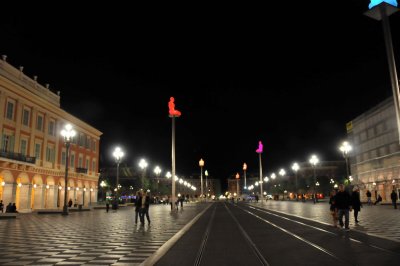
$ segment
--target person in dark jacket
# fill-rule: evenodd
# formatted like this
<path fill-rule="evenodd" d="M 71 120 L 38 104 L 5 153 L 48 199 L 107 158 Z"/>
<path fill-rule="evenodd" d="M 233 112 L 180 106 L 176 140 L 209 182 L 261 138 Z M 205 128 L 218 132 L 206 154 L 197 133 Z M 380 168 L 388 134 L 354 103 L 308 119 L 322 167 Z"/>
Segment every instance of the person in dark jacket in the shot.
<path fill-rule="evenodd" d="M 137 224 L 138 218 L 140 216 L 140 212 L 142 200 L 142 199 L 141 195 L 142 197 L 141 191 L 139 191 L 136 193 L 135 206 L 135 224 Z"/>
<path fill-rule="evenodd" d="M 336 190 L 332 190 L 330 196 L 329 202 L 330 206 L 330 211 L 333 221 L 333 225 L 336 229 L 337 228 L 338 218 L 335 202 L 336 192 Z"/>
<path fill-rule="evenodd" d="M 352 207 L 354 211 L 354 216 L 356 224 L 357 223 L 359 223 L 358 217 L 358 213 L 360 210 L 362 206 L 360 199 L 359 189 L 356 185 L 353 189 L 352 195 L 351 197 Z"/>
<path fill-rule="evenodd" d="M 335 202 L 336 208 L 338 212 L 339 218 L 339 224 L 343 229 L 343 225 L 345 226 L 345 230 L 347 231 L 350 229 L 349 226 L 349 213 L 352 209 L 352 204 L 350 195 L 345 189 L 344 183 L 339 185 L 339 190 L 336 195 L 335 197 L 336 201 Z M 344 224 L 343 224 L 343 216 L 345 216 L 345 220 Z"/>
<path fill-rule="evenodd" d="M 392 205 L 393 203 L 394 209 L 397 209 L 397 201 L 398 197 L 397 199 L 397 194 L 393 188 L 391 195 Z"/>
<path fill-rule="evenodd" d="M 144 225 L 144 217 L 146 216 L 149 226 L 151 222 L 150 220 L 149 213 L 150 197 L 148 194 L 148 192 L 143 192 L 143 194 L 140 201 L 141 205 L 140 212 L 140 220 L 142 225 Z"/>

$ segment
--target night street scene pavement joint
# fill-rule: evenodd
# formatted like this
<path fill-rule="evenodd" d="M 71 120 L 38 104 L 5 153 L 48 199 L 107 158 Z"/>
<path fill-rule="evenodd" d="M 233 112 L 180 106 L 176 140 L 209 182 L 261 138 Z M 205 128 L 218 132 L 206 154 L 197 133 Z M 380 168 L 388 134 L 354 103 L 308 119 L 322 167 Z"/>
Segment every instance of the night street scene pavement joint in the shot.
<path fill-rule="evenodd" d="M 360 213 L 360 224 L 356 225 L 351 215 L 350 233 L 332 226 L 328 209 L 329 205 L 325 202 L 318 203 L 289 201 L 268 201 L 262 205 L 254 202 L 246 202 L 232 203 L 231 200 L 205 203 L 185 203 L 177 213 L 172 213 L 168 205 L 154 205 L 150 207 L 151 225 L 134 224 L 134 209 L 128 206 L 108 213 L 103 209 L 71 214 L 67 217 L 57 215 L 21 214 L 14 220 L 0 220 L 0 265 L 159 265 L 250 265 L 290 265 L 396 265 L 400 258 L 400 232 L 398 228 L 398 219 L 400 211 L 387 206 L 365 206 Z M 163 252 L 163 256 L 159 256 L 158 250 L 193 219 L 201 216 Z"/>

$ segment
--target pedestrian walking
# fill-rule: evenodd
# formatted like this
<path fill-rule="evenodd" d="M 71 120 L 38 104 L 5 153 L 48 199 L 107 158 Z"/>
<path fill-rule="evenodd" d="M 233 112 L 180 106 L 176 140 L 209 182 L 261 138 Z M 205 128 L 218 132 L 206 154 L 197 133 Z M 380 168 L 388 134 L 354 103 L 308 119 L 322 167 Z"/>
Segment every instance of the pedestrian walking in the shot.
<path fill-rule="evenodd" d="M 352 206 L 354 213 L 354 215 L 355 223 L 359 223 L 358 217 L 358 213 L 360 212 L 362 205 L 360 199 L 359 189 L 356 185 L 353 189 L 353 191 L 351 197 Z"/>
<path fill-rule="evenodd" d="M 336 190 L 332 190 L 330 194 L 329 205 L 330 203 L 330 213 L 332 217 L 333 221 L 333 225 L 336 229 L 337 228 L 338 218 L 338 216 L 335 203 Z"/>
<path fill-rule="evenodd" d="M 3 212 L 4 205 L 2 200 L 0 200 L 0 210 L 2 214 Z"/>
<path fill-rule="evenodd" d="M 69 209 L 71 207 L 73 202 L 72 203 L 72 199 L 69 199 L 68 204 Z"/>
<path fill-rule="evenodd" d="M 379 193 L 377 199 L 374 203 L 374 205 L 375 205 L 380 202 L 382 202 L 382 198 Z"/>
<path fill-rule="evenodd" d="M 142 225 L 144 225 L 144 216 L 145 218 L 145 215 L 148 222 L 149 226 L 151 222 L 150 220 L 149 213 L 150 197 L 147 192 L 143 192 L 141 199 L 140 220 Z"/>
<path fill-rule="evenodd" d="M 108 199 L 106 199 L 106 211 L 108 214 L 109 210 L 110 204 Z"/>
<path fill-rule="evenodd" d="M 366 193 L 367 199 L 367 204 L 370 206 L 372 204 L 371 197 L 371 193 L 368 189 Z"/>
<path fill-rule="evenodd" d="M 397 198 L 398 200 L 397 194 L 393 188 L 391 195 L 392 204 L 395 210 L 396 208 L 397 210 Z"/>
<path fill-rule="evenodd" d="M 348 231 L 350 230 L 349 225 L 349 213 L 352 209 L 351 196 L 345 189 L 344 183 L 339 185 L 339 190 L 336 195 L 335 198 L 335 202 L 336 208 L 338 212 L 339 223 L 341 228 L 343 228 L 343 224 L 345 227 L 345 230 Z M 345 218 L 345 222 L 343 223 L 343 215 Z"/>
<path fill-rule="evenodd" d="M 136 195 L 135 204 L 135 224 L 137 224 L 138 218 L 140 215 L 141 203 L 142 199 L 141 196 L 142 196 L 140 191 L 137 191 Z"/>

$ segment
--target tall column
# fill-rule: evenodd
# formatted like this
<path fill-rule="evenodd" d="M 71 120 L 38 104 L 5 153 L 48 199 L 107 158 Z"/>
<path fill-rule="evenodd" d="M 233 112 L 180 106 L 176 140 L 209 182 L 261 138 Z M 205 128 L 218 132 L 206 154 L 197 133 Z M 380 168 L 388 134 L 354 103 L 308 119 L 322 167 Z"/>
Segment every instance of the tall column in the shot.
<path fill-rule="evenodd" d="M 1 91 L 0 92 L 0 110 L 5 110 L 5 104 L 6 96 L 5 92 Z M 2 132 L 4 122 L 5 114 L 6 113 L 0 112 L 1 113 L 3 114 L 1 115 L 0 116 L 0 132 Z"/>

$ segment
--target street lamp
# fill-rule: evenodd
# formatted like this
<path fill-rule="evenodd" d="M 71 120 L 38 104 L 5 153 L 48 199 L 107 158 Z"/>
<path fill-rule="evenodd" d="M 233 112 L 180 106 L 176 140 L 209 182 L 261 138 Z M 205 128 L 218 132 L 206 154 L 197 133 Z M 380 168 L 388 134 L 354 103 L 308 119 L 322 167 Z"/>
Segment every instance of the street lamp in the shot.
<path fill-rule="evenodd" d="M 296 196 L 296 201 L 298 201 L 298 177 L 297 172 L 300 168 L 299 164 L 297 162 L 293 163 L 292 168 L 292 169 L 295 173 L 295 180 Z"/>
<path fill-rule="evenodd" d="M 119 187 L 119 165 L 121 161 L 124 154 L 121 149 L 120 147 L 116 147 L 113 153 L 113 157 L 115 158 L 115 161 L 117 165 L 116 182 L 116 189 L 117 187 L 116 196 L 117 201 L 116 203 L 118 207 L 119 197 L 118 189 Z"/>
<path fill-rule="evenodd" d="M 246 190 L 247 189 L 246 176 L 247 165 L 245 162 L 243 165 L 244 179 L 244 189 Z"/>
<path fill-rule="evenodd" d="M 206 181 L 206 185 L 205 189 L 206 187 L 206 192 L 205 197 L 206 195 L 206 200 L 207 202 L 208 192 L 208 172 L 209 171 L 205 170 Z"/>
<path fill-rule="evenodd" d="M 174 177 L 176 173 L 175 164 L 175 136 L 175 118 L 177 118 L 181 116 L 181 112 L 175 109 L 175 101 L 174 97 L 170 97 L 170 100 L 168 104 L 169 111 L 169 115 L 172 119 L 172 141 L 171 158 L 171 162 L 172 166 L 171 170 L 172 172 L 172 176 Z M 173 204 L 175 204 L 175 183 L 174 178 L 171 178 L 172 185 L 171 186 L 171 203 L 172 201 L 171 207 L 171 211 L 175 212 L 176 208 L 173 207 Z"/>
<path fill-rule="evenodd" d="M 259 155 L 259 175 L 260 175 L 259 179 L 260 179 L 259 183 L 261 184 L 260 187 L 260 192 L 261 204 L 263 204 L 263 196 L 262 175 L 262 164 L 261 155 L 263 151 L 263 145 L 261 141 L 259 141 L 259 144 L 257 150 L 256 148 L 256 153 L 260 154 Z"/>
<path fill-rule="evenodd" d="M 201 197 L 203 197 L 203 176 L 202 172 L 203 173 L 202 169 L 204 165 L 204 160 L 202 159 L 200 159 L 199 164 L 201 171 L 201 177 L 200 175 L 201 179 Z"/>
<path fill-rule="evenodd" d="M 143 189 L 145 189 L 144 186 L 145 172 L 146 168 L 148 165 L 148 164 L 145 159 L 141 159 L 139 163 L 139 167 L 143 170 L 142 174 L 142 178 L 141 183 Z"/>
<path fill-rule="evenodd" d="M 350 171 L 348 161 L 348 153 L 352 150 L 352 146 L 346 141 L 345 140 L 339 148 L 342 153 L 346 163 L 346 179 L 349 179 L 350 173 Z"/>
<path fill-rule="evenodd" d="M 159 181 L 159 177 L 162 171 L 160 167 L 158 166 L 156 166 L 154 170 L 155 175 L 156 173 L 157 179 L 157 194 L 158 192 L 158 187 Z"/>
<path fill-rule="evenodd" d="M 396 116 L 396 119 L 398 130 L 399 139 L 400 137 L 400 117 L 399 110 L 400 108 L 399 103 L 400 99 L 399 90 L 399 83 L 397 74 L 391 34 L 390 26 L 388 17 L 399 10 L 397 7 L 397 0 L 371 0 L 368 11 L 363 14 L 367 16 L 376 20 L 382 20 L 382 24 L 383 28 L 385 45 L 389 68 L 392 89 Z"/>
<path fill-rule="evenodd" d="M 313 188 L 313 192 L 314 196 L 313 201 L 314 205 L 316 202 L 316 187 L 315 189 L 316 183 L 316 164 L 318 164 L 319 160 L 317 156 L 316 155 L 312 155 L 309 161 L 313 168 L 313 174 L 314 180 L 313 185 L 314 183 Z"/>
<path fill-rule="evenodd" d="M 237 190 L 236 195 L 239 195 L 239 180 L 240 176 L 238 172 L 235 177 L 237 181 Z"/>
<path fill-rule="evenodd" d="M 68 189 L 67 191 L 68 183 L 68 172 L 69 156 L 69 152 L 70 144 L 72 140 L 76 133 L 72 128 L 72 125 L 68 124 L 67 124 L 63 130 L 61 132 L 62 137 L 63 135 L 65 145 L 66 147 L 66 156 L 65 175 L 65 186 L 64 203 L 62 215 L 68 215 L 67 199 Z"/>
<path fill-rule="evenodd" d="M 286 174 L 286 171 L 282 168 L 281 170 L 280 168 L 279 175 L 281 175 L 283 178 Z M 283 196 L 283 201 L 284 199 L 284 194 Z"/>

